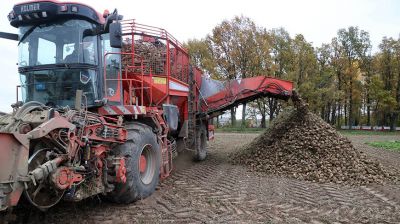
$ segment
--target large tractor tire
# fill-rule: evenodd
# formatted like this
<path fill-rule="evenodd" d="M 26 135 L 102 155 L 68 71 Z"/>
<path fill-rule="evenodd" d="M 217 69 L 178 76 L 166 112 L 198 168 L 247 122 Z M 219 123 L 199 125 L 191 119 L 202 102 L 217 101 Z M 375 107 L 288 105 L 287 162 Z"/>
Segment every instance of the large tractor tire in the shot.
<path fill-rule="evenodd" d="M 155 190 L 159 182 L 161 158 L 161 153 L 159 144 L 157 142 L 157 137 L 149 126 L 139 123 L 131 123 L 126 126 L 128 133 L 128 138 L 127 142 L 121 145 L 116 148 L 116 155 L 125 157 L 126 175 L 126 182 L 117 184 L 113 192 L 109 195 L 111 200 L 117 203 L 130 203 L 150 196 Z"/>
<path fill-rule="evenodd" d="M 199 129 L 196 133 L 197 141 L 196 139 L 197 145 L 195 148 L 195 155 L 194 159 L 197 161 L 202 161 L 206 159 L 207 155 L 207 128 L 205 124 L 203 123 L 201 123 Z"/>

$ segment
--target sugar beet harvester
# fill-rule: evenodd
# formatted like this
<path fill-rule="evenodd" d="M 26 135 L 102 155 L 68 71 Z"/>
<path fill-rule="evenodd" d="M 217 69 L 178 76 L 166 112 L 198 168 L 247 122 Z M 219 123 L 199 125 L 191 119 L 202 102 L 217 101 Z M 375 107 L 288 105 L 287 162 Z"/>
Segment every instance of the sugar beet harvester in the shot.
<path fill-rule="evenodd" d="M 188 53 L 176 39 L 163 29 L 137 23 L 133 20 L 123 20 L 116 10 L 112 13 L 105 11 L 103 16 L 85 4 L 42 0 L 15 5 L 8 17 L 11 25 L 19 29 L 20 35 L 1 33 L 1 37 L 18 41 L 19 52 L 18 71 L 22 82 L 17 88 L 22 95 L 22 100 L 12 105 L 13 113 L 0 116 L 0 210 L 17 205 L 22 193 L 31 204 L 44 211 L 62 200 L 78 201 L 100 193 L 118 203 L 128 203 L 145 198 L 154 192 L 159 180 L 169 176 L 173 167 L 173 158 L 181 150 L 192 150 L 196 160 L 204 160 L 207 154 L 206 147 L 207 140 L 213 137 L 213 126 L 208 124 L 209 119 L 232 106 L 268 95 L 287 100 L 292 94 L 292 83 L 263 76 L 231 81 L 224 84 L 205 78 L 200 70 L 190 65 Z"/>

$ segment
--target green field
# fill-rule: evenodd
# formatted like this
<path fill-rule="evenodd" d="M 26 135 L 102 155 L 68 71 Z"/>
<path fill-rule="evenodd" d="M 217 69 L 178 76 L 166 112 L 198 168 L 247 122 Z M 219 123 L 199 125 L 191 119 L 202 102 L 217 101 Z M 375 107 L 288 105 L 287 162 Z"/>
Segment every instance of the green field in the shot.
<path fill-rule="evenodd" d="M 400 132 L 381 131 L 374 131 L 356 130 L 340 130 L 338 131 L 344 135 L 400 135 Z"/>
<path fill-rule="evenodd" d="M 400 151 L 400 141 L 379 141 L 375 142 L 369 142 L 365 144 L 367 144 L 374 147 L 383 148 L 385 149 L 392 150 Z"/>

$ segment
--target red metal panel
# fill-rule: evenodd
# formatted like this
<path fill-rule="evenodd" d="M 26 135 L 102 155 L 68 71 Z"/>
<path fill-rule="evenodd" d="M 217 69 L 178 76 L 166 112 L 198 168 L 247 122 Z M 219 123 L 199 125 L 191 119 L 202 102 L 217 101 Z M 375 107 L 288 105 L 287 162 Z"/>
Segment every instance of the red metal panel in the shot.
<path fill-rule="evenodd" d="M 4 133 L 0 133 L 0 143 L 1 141 L 0 150 L 0 199 L 4 204 L 0 204 L 0 211 L 5 209 L 10 206 L 15 206 L 18 202 L 24 188 L 23 182 L 19 182 L 19 178 L 24 177 L 28 174 L 28 165 L 29 145 L 26 144 L 26 139 L 22 141 L 17 140 L 26 138 L 26 135 Z"/>

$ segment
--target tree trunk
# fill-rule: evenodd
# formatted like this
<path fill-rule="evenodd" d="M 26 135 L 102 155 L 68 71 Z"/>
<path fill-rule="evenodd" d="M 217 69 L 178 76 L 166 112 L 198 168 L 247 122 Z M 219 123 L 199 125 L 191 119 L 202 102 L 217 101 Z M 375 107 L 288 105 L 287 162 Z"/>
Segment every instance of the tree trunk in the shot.
<path fill-rule="evenodd" d="M 392 112 L 387 112 L 389 113 L 385 113 L 384 119 L 383 122 L 383 126 L 389 126 L 391 125 L 392 117 Z"/>
<path fill-rule="evenodd" d="M 346 122 L 343 124 L 347 126 L 348 124 L 347 107 L 347 102 L 345 102 L 344 105 L 344 121 Z"/>
<path fill-rule="evenodd" d="M 396 94 L 397 107 L 397 111 L 400 111 L 400 70 L 399 70 L 397 79 Z M 394 118 L 393 119 L 392 124 L 391 126 L 393 126 L 393 131 L 396 131 L 396 128 L 399 116 L 399 112 L 394 112 L 396 113 L 393 113 Z M 392 131 L 392 127 L 391 127 L 391 131 Z"/>
<path fill-rule="evenodd" d="M 366 125 L 371 127 L 371 108 L 370 104 L 371 102 L 370 95 L 371 77 L 372 70 L 371 65 L 371 58 L 367 57 L 362 60 L 364 61 L 363 63 L 366 71 L 365 86 L 364 84 L 365 90 L 365 95 L 366 99 L 365 106 L 363 109 L 364 112 L 365 110 L 366 107 L 367 121 Z"/>
<path fill-rule="evenodd" d="M 325 107 L 325 115 L 324 113 L 325 121 L 328 123 L 332 122 L 331 121 L 331 116 L 330 118 L 331 110 L 331 103 L 327 103 L 327 105 Z"/>
<path fill-rule="evenodd" d="M 275 106 L 274 108 L 274 101 L 276 101 L 272 98 L 268 98 L 269 115 L 269 120 L 270 124 L 273 119 L 274 117 Z"/>
<path fill-rule="evenodd" d="M 263 103 L 261 99 L 259 99 L 258 101 L 257 99 L 257 104 L 261 117 L 261 128 L 266 128 L 266 104 L 264 103 L 265 101 Z"/>
<path fill-rule="evenodd" d="M 241 125 L 242 127 L 246 127 L 246 103 L 243 103 L 242 107 L 243 105 L 242 112 L 242 118 Z"/>
<path fill-rule="evenodd" d="M 341 104 L 338 100 L 338 110 L 337 123 L 337 127 L 341 128 L 340 127 L 341 125 L 342 111 Z"/>
<path fill-rule="evenodd" d="M 367 92 L 367 126 L 371 126 L 371 112 L 370 99 L 369 92 Z"/>
<path fill-rule="evenodd" d="M 353 81 L 351 78 L 350 83 L 349 100 L 349 112 L 348 116 L 349 130 L 351 130 L 353 125 L 353 90 L 352 92 L 353 88 Z"/>
<path fill-rule="evenodd" d="M 394 112 L 395 113 L 391 113 L 390 118 L 390 130 L 391 132 L 396 131 L 396 127 L 397 121 L 398 113 Z"/>
<path fill-rule="evenodd" d="M 374 113 L 373 113 L 375 116 L 375 126 L 380 126 L 379 114 L 377 109 L 377 105 L 374 110 Z"/>
<path fill-rule="evenodd" d="M 335 125 L 336 121 L 336 104 L 334 103 L 332 104 L 331 115 L 331 123 L 329 124 L 334 125 Z"/>
<path fill-rule="evenodd" d="M 216 125 L 218 129 L 219 127 L 219 116 L 217 116 L 216 119 Z"/>
<path fill-rule="evenodd" d="M 261 119 L 261 128 L 266 128 L 266 117 L 265 113 L 262 113 L 261 116 L 262 116 Z"/>
<path fill-rule="evenodd" d="M 368 64 L 367 69 L 368 67 L 367 76 L 367 81 L 366 79 L 367 87 L 366 91 L 367 103 L 367 125 L 371 127 L 372 129 L 371 118 L 371 99 L 370 95 L 371 81 L 371 76 L 373 71 L 372 70 L 372 60 L 367 62 L 369 63 Z M 369 58 L 368 60 L 370 60 Z"/>
<path fill-rule="evenodd" d="M 277 100 L 272 98 L 270 98 L 268 99 L 269 105 L 269 112 L 270 110 L 269 117 L 269 122 L 271 123 L 274 118 L 275 118 L 275 114 L 277 110 Z"/>
<path fill-rule="evenodd" d="M 271 125 L 271 121 L 272 122 L 274 118 L 274 114 L 272 113 L 270 113 L 269 116 L 269 122 Z"/>
<path fill-rule="evenodd" d="M 234 127 L 235 127 L 236 123 L 236 109 L 237 108 L 233 107 L 231 109 L 231 126 Z"/>

